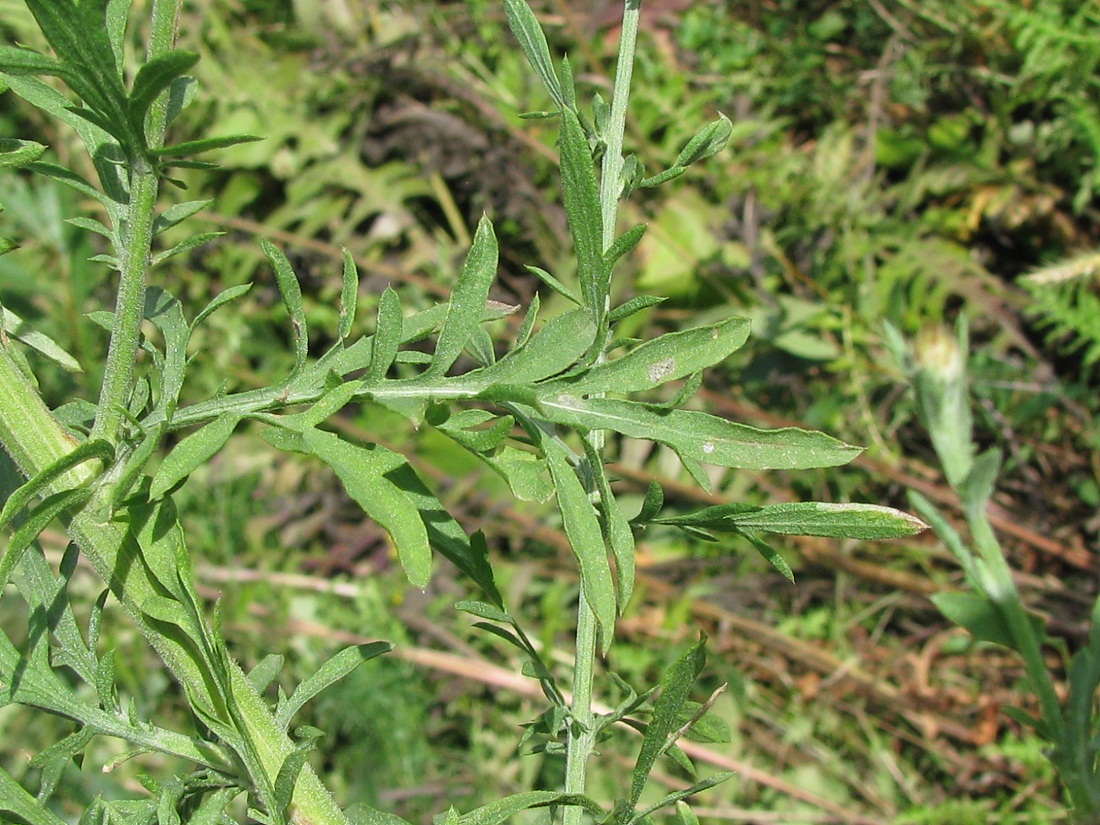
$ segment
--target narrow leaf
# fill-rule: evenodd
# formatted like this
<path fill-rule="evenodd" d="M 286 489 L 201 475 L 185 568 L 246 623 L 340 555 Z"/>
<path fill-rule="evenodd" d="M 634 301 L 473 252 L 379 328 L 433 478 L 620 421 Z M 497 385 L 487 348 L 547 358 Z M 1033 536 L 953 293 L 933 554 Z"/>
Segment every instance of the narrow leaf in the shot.
<path fill-rule="evenodd" d="M 154 223 L 153 234 L 158 234 L 178 224 L 196 214 L 210 204 L 211 200 L 196 200 L 176 204 L 166 209 L 158 215 Z"/>
<path fill-rule="evenodd" d="M 280 293 L 291 320 L 295 355 L 295 366 L 292 374 L 297 374 L 305 365 L 308 354 L 308 331 L 304 309 L 300 284 L 285 254 L 265 238 L 261 240 L 261 248 L 272 265 Z"/>
<path fill-rule="evenodd" d="M 999 606 L 986 596 L 973 593 L 950 592 L 933 594 L 930 599 L 948 620 L 970 632 L 976 638 L 1015 649 L 1015 641 L 1009 624 Z"/>
<path fill-rule="evenodd" d="M 1 326 L 4 333 L 13 337 L 25 344 L 68 371 L 74 373 L 79 373 L 83 371 L 78 361 L 50 337 L 36 330 L 7 307 L 0 307 Z"/>
<path fill-rule="evenodd" d="M 608 429 L 630 437 L 645 439 L 669 445 L 685 458 L 719 466 L 750 469 L 803 469 L 843 465 L 855 458 L 862 450 L 821 433 L 792 428 L 764 430 L 732 422 L 698 411 L 656 409 L 642 403 L 604 398 L 581 399 L 571 393 L 539 394 L 539 414 L 554 423 L 591 430 Z"/>
<path fill-rule="evenodd" d="M 562 113 L 560 141 L 562 190 L 569 228 L 578 262 L 578 277 L 584 304 L 592 314 L 598 328 L 603 329 L 609 305 L 609 268 L 603 254 L 602 242 L 602 217 L 599 198 L 599 187 L 587 138 L 575 113 L 565 108 Z"/>
<path fill-rule="evenodd" d="M 151 501 L 159 499 L 197 468 L 203 465 L 219 452 L 233 432 L 241 418 L 240 414 L 232 411 L 222 414 L 194 433 L 181 440 L 166 456 L 154 476 L 149 494 Z"/>
<path fill-rule="evenodd" d="M 467 255 L 463 270 L 451 295 L 445 320 L 437 342 L 431 365 L 426 374 L 436 376 L 444 374 L 456 361 L 480 323 L 498 264 L 498 245 L 492 225 L 484 215 L 479 223 L 471 248 Z"/>
<path fill-rule="evenodd" d="M 150 149 L 150 153 L 158 157 L 167 158 L 178 158 L 200 153 L 229 147 L 240 144 L 262 140 L 261 136 L 245 134 L 226 136 L 194 140 L 154 149 Z"/>
<path fill-rule="evenodd" d="M 279 707 L 275 718 L 276 724 L 285 729 L 296 713 L 307 703 L 323 691 L 349 674 L 365 661 L 390 651 L 393 647 L 392 643 L 379 641 L 346 647 L 333 656 L 313 674 L 298 685 L 288 700 Z"/>
<path fill-rule="evenodd" d="M 373 385 L 384 379 L 395 359 L 402 339 L 402 320 L 403 314 L 399 296 L 390 286 L 382 292 L 378 307 L 376 328 L 372 343 L 370 365 L 365 379 L 366 385 Z"/>
<path fill-rule="evenodd" d="M 44 153 L 47 147 L 42 144 L 33 141 L 9 138 L 1 138 L 0 143 L 0 168 L 18 168 L 35 161 Z"/>
<path fill-rule="evenodd" d="M 745 536 L 765 560 L 767 561 L 791 583 L 795 583 L 795 578 L 792 569 L 785 559 L 773 548 L 767 543 L 752 534 L 745 534 Z"/>
<path fill-rule="evenodd" d="M 609 267 L 614 265 L 619 259 L 628 254 L 636 247 L 643 237 L 647 227 L 642 223 L 633 227 L 614 241 L 604 254 L 605 259 Z"/>
<path fill-rule="evenodd" d="M 341 342 L 350 336 L 355 319 L 359 285 L 359 276 L 354 259 L 348 249 L 342 249 L 343 264 L 342 277 L 342 287 L 339 305 L 338 335 Z"/>
<path fill-rule="evenodd" d="M 84 442 L 46 468 L 13 492 L 8 498 L 0 512 L 0 529 L 9 524 L 16 514 L 29 504 L 33 499 L 47 492 L 55 482 L 75 467 L 88 461 L 97 460 L 107 463 L 114 459 L 114 448 L 108 442 L 97 439 Z"/>
<path fill-rule="evenodd" d="M 559 79 L 555 71 L 547 42 L 540 23 L 525 0 L 505 0 L 504 5 L 509 25 L 528 61 L 544 84 L 552 98 L 559 107 L 565 108 L 565 100 Z"/>
<path fill-rule="evenodd" d="M 803 535 L 870 540 L 895 538 L 914 535 L 928 528 L 920 519 L 892 508 L 879 505 L 851 503 L 793 502 L 753 507 L 738 505 L 717 505 L 687 515 L 656 519 L 658 523 L 695 526 L 718 531 L 756 531 L 790 535 Z"/>
<path fill-rule="evenodd" d="M 584 306 L 584 301 L 579 297 L 575 293 L 547 271 L 535 266 L 525 266 L 526 270 L 535 276 L 554 291 L 579 306 Z"/>
<path fill-rule="evenodd" d="M 134 79 L 128 101 L 128 106 L 132 127 L 136 131 L 143 131 L 146 114 L 158 96 L 169 88 L 172 82 L 197 63 L 198 54 L 177 50 L 161 54 L 142 65 Z"/>
<path fill-rule="evenodd" d="M 617 609 L 615 590 L 603 535 L 596 512 L 575 472 L 563 454 L 564 450 L 547 440 L 545 451 L 566 533 L 570 546 L 578 560 L 582 588 L 599 627 L 602 650 L 606 652 L 612 640 Z"/>
<path fill-rule="evenodd" d="M 653 717 L 646 729 L 638 758 L 633 773 L 630 801 L 631 810 L 636 806 L 656 759 L 673 744 L 668 738 L 678 729 L 677 721 L 688 699 L 689 693 L 705 663 L 705 636 L 687 651 L 667 672 L 662 682 L 662 690 L 654 705 Z"/>
<path fill-rule="evenodd" d="M 251 290 L 253 284 L 247 283 L 227 288 L 221 292 L 206 305 L 193 320 L 190 326 L 193 331 L 214 312 L 220 308 L 241 297 Z"/>
<path fill-rule="evenodd" d="M 528 791 L 503 798 L 478 808 L 473 811 L 458 818 L 459 825 L 499 825 L 510 820 L 514 816 L 525 810 L 543 807 L 573 805 L 582 807 L 594 815 L 599 815 L 604 812 L 593 800 L 580 795 L 570 795 L 549 791 Z"/>

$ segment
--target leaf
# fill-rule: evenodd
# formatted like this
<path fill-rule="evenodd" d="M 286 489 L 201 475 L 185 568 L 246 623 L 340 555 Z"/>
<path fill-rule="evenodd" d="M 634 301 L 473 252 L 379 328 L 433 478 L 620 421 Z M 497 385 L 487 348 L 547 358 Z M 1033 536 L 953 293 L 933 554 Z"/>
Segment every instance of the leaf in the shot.
<path fill-rule="evenodd" d="M 278 706 L 275 716 L 276 724 L 285 730 L 294 716 L 304 705 L 326 689 L 349 674 L 364 662 L 392 650 L 394 646 L 388 642 L 378 641 L 346 647 L 333 656 L 312 675 L 300 683 L 289 698 Z"/>
<path fill-rule="evenodd" d="M 408 821 L 389 813 L 379 811 L 362 803 L 358 803 L 345 809 L 344 813 L 351 825 L 412 825 Z"/>
<path fill-rule="evenodd" d="M 524 0 L 503 0 L 509 25 L 528 61 L 544 84 L 555 103 L 564 109 L 566 104 L 560 81 L 555 71 L 547 42 L 540 23 Z"/>
<path fill-rule="evenodd" d="M 733 504 L 708 507 L 691 514 L 655 519 L 656 524 L 689 525 L 717 531 L 756 531 L 790 535 L 802 535 L 869 540 L 895 538 L 913 535 L 927 529 L 927 525 L 918 518 L 892 508 L 878 505 L 853 503 L 792 502 L 754 507 Z"/>
<path fill-rule="evenodd" d="M 726 781 L 734 776 L 735 772 L 720 772 L 697 782 L 687 788 L 672 792 L 646 808 L 629 822 L 641 822 L 652 813 L 665 807 L 675 804 L 682 804 L 681 800 L 699 793 Z M 693 813 L 687 821 L 691 822 L 694 818 Z M 685 821 L 682 816 L 680 821 Z"/>
<path fill-rule="evenodd" d="M 58 817 L 40 804 L 37 799 L 16 782 L 6 770 L 0 767 L 0 813 L 7 814 L 2 818 L 15 817 L 17 821 L 31 825 L 65 825 L 65 821 Z"/>
<path fill-rule="evenodd" d="M 589 441 L 584 441 L 586 458 L 599 494 L 598 509 L 605 542 L 611 549 L 616 562 L 618 609 L 620 616 L 624 612 L 633 592 L 635 576 L 635 546 L 633 533 L 612 491 L 601 455 Z"/>
<path fill-rule="evenodd" d="M 1002 645 L 1015 649 L 1015 641 L 1009 624 L 999 606 L 986 596 L 973 593 L 955 592 L 933 594 L 930 599 L 948 620 L 965 629 L 980 640 Z"/>
<path fill-rule="evenodd" d="M 19 168 L 37 160 L 45 151 L 47 146 L 33 141 L 10 138 L 0 138 L 0 168 Z"/>
<path fill-rule="evenodd" d="M 376 330 L 372 340 L 370 364 L 365 380 L 365 384 L 372 385 L 384 379 L 395 359 L 402 339 L 402 322 L 403 314 L 399 296 L 391 287 L 387 287 L 381 295 L 377 312 Z"/>
<path fill-rule="evenodd" d="M 608 266 L 613 266 L 619 259 L 628 254 L 635 248 L 641 240 L 647 228 L 643 223 L 633 227 L 615 240 L 611 246 L 605 251 L 604 256 Z"/>
<path fill-rule="evenodd" d="M 725 115 L 720 114 L 718 120 L 712 122 L 699 131 L 681 151 L 673 165 L 665 171 L 651 177 L 645 178 L 638 182 L 639 187 L 653 187 L 677 177 L 683 173 L 689 165 L 709 157 L 724 149 L 732 133 L 732 124 Z"/>
<path fill-rule="evenodd" d="M 454 610 L 465 612 L 484 620 L 509 624 L 513 623 L 512 617 L 505 611 L 492 604 L 478 601 L 464 600 L 454 603 Z"/>
<path fill-rule="evenodd" d="M 657 758 L 673 744 L 668 738 L 679 728 L 678 720 L 686 704 L 688 695 L 705 663 L 705 635 L 683 655 L 666 673 L 662 683 L 662 690 L 654 705 L 652 720 L 646 728 L 638 758 L 634 768 L 629 804 L 631 809 L 636 806 Z"/>
<path fill-rule="evenodd" d="M 548 440 L 544 440 L 544 450 L 555 488 L 558 504 L 570 546 L 579 563 L 581 585 L 598 626 L 602 650 L 606 653 L 612 640 L 617 609 L 615 590 L 602 531 L 594 508 L 578 477 L 564 455 L 565 449 Z"/>
<path fill-rule="evenodd" d="M 562 190 L 569 228 L 578 264 L 577 273 L 584 305 L 592 315 L 598 329 L 604 329 L 609 305 L 610 269 L 603 254 L 602 241 L 603 223 L 599 198 L 599 187 L 587 138 L 575 113 L 568 109 L 562 111 L 560 140 Z"/>
<path fill-rule="evenodd" d="M 735 317 L 714 325 L 689 330 L 667 333 L 638 346 L 622 357 L 597 365 L 577 378 L 561 382 L 566 391 L 579 395 L 613 392 L 618 393 L 644 392 L 671 381 L 683 378 L 722 361 L 746 342 L 751 328 L 751 320 Z"/>
<path fill-rule="evenodd" d="M 128 99 L 128 112 L 134 132 L 143 132 L 145 119 L 149 109 L 160 94 L 168 89 L 172 82 L 196 64 L 199 58 L 197 54 L 177 50 L 158 55 L 141 66 L 134 79 Z"/>
<path fill-rule="evenodd" d="M 262 136 L 247 134 L 239 134 L 194 140 L 148 150 L 153 156 L 172 159 L 219 149 L 226 148 L 245 143 L 263 140 Z M 176 163 L 175 165 L 181 166 L 184 164 Z"/>
<path fill-rule="evenodd" d="M 281 654 L 267 654 L 247 675 L 247 679 L 257 693 L 263 693 L 275 679 L 283 666 L 285 659 Z"/>
<path fill-rule="evenodd" d="M 82 373 L 83 371 L 78 361 L 62 347 L 47 335 L 36 330 L 8 308 L 0 306 L 0 314 L 3 332 L 15 338 L 33 349 L 68 371 L 74 373 Z"/>
<path fill-rule="evenodd" d="M 795 584 L 795 578 L 792 570 L 790 566 L 782 556 L 773 548 L 768 544 L 752 534 L 745 534 L 745 536 L 763 558 L 767 561 L 791 583 Z"/>
<path fill-rule="evenodd" d="M 474 371 L 459 377 L 453 386 L 471 385 L 480 389 L 495 384 L 527 385 L 532 384 L 563 372 L 575 364 L 591 346 L 595 339 L 595 328 L 588 313 L 581 310 L 573 310 L 551 318 L 524 346 L 510 352 L 490 368 Z"/>
<path fill-rule="evenodd" d="M 496 274 L 498 262 L 498 245 L 491 222 L 484 215 L 479 222 L 471 248 L 467 255 L 463 270 L 451 295 L 442 329 L 439 335 L 431 364 L 425 376 L 442 376 L 455 362 L 480 324 L 492 282 Z"/>
<path fill-rule="evenodd" d="M 285 254 L 264 237 L 261 241 L 261 248 L 272 265 L 280 293 L 291 320 L 293 341 L 295 356 L 295 364 L 291 375 L 297 375 L 305 365 L 308 355 L 308 331 L 303 304 L 300 284 Z"/>
<path fill-rule="evenodd" d="M 103 439 L 87 440 L 50 465 L 17 489 L 8 497 L 0 514 L 0 530 L 10 523 L 17 513 L 25 507 L 36 497 L 47 492 L 52 485 L 72 469 L 88 461 L 97 460 L 108 464 L 114 457 L 114 447 Z M 67 480 L 64 484 L 72 483 Z"/>
<path fill-rule="evenodd" d="M 704 413 L 686 410 L 662 410 L 637 402 L 601 398 L 581 399 L 570 393 L 540 394 L 538 412 L 547 420 L 570 427 L 592 430 L 606 429 L 628 436 L 667 444 L 684 458 L 725 467 L 752 469 L 804 469 L 844 465 L 862 452 L 862 448 L 851 446 L 821 433 L 792 428 L 763 430 L 732 422 Z"/>
<path fill-rule="evenodd" d="M 584 306 L 584 301 L 579 297 L 575 293 L 547 271 L 538 267 L 529 265 L 524 268 L 535 276 L 554 291 L 579 306 Z"/>
<path fill-rule="evenodd" d="M 194 433 L 181 440 L 167 455 L 158 469 L 153 479 L 149 494 L 151 500 L 158 500 L 196 469 L 204 464 L 220 451 L 233 432 L 242 417 L 239 413 L 231 411 L 222 414 Z"/>
<path fill-rule="evenodd" d="M 524 810 L 552 806 L 563 806 L 570 805 L 579 806 L 597 816 L 604 812 L 594 801 L 585 796 L 548 791 L 529 791 L 512 795 L 480 807 L 456 820 L 459 825 L 500 825 Z"/>
<path fill-rule="evenodd" d="M 426 587 L 431 574 L 431 552 L 425 526 L 415 502 L 389 474 L 407 464 L 403 457 L 377 445 L 367 448 L 351 444 L 330 433 L 310 428 L 302 433 L 302 445 L 334 470 L 351 498 L 361 507 L 366 514 L 386 530 L 410 582 L 417 587 Z"/>
<path fill-rule="evenodd" d="M 189 218 L 208 206 L 213 201 L 207 200 L 196 200 L 177 204 L 166 209 L 158 215 L 154 223 L 153 234 L 159 234 Z"/>
<path fill-rule="evenodd" d="M 350 336 L 355 319 L 359 286 L 359 277 L 355 261 L 348 249 L 342 249 L 343 266 L 342 275 L 342 287 L 339 305 L 338 335 L 341 342 Z"/>
<path fill-rule="evenodd" d="M 164 361 L 160 368 L 161 396 L 157 404 L 158 408 L 165 409 L 170 417 L 174 412 L 184 383 L 187 360 L 186 349 L 190 334 L 190 328 L 184 317 L 181 304 L 174 296 L 160 287 L 155 285 L 149 287 L 146 293 L 144 316 L 157 327 L 164 339 Z"/>
<path fill-rule="evenodd" d="M 254 284 L 247 283 L 227 288 L 214 297 L 199 313 L 190 324 L 192 332 L 215 311 L 249 292 Z"/>

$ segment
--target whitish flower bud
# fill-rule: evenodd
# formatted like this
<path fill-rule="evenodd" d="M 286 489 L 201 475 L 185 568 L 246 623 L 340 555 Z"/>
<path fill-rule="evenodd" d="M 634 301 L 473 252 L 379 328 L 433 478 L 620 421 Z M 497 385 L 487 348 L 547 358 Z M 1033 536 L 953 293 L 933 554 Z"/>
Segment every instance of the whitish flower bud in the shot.
<path fill-rule="evenodd" d="M 973 462 L 972 421 L 969 403 L 966 368 L 967 339 L 965 325 L 961 324 L 955 333 L 942 326 L 928 327 L 921 332 L 915 343 L 915 373 L 914 378 L 921 414 L 950 484 L 957 487 L 965 480 Z"/>

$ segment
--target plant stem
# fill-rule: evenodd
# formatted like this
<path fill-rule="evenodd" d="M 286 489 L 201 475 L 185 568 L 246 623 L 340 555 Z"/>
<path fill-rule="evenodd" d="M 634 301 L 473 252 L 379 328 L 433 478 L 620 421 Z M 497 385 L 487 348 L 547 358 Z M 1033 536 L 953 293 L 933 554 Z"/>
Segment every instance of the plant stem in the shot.
<path fill-rule="evenodd" d="M 623 148 L 630 89 L 637 39 L 641 0 L 625 0 L 623 18 L 610 112 L 605 138 L 606 144 L 601 168 L 600 197 L 603 249 L 609 248 L 615 240 L 619 200 L 622 192 Z M 595 744 L 595 717 L 592 709 L 594 669 L 598 639 L 596 617 L 586 598 L 582 586 L 579 597 L 570 728 L 567 743 L 565 793 L 583 794 L 586 787 L 587 766 Z M 580 825 L 584 814 L 580 807 L 572 806 L 565 808 L 562 825 Z M 603 459 L 604 433 L 596 429 L 587 436 L 599 461 Z M 596 363 L 606 360 L 606 353 L 601 351 Z M 606 299 L 610 305 L 610 285 Z M 611 634 L 611 627 L 604 631 Z"/>
<path fill-rule="evenodd" d="M 582 587 L 580 591 L 578 606 L 578 619 L 572 691 L 571 720 L 567 742 L 565 792 L 571 794 L 583 794 L 586 786 L 586 767 L 595 742 L 595 719 L 592 708 L 593 677 L 597 642 L 597 625 L 595 615 L 586 598 Z M 577 825 L 581 822 L 583 811 L 580 807 L 567 807 L 564 812 L 563 825 Z"/>
<path fill-rule="evenodd" d="M 602 163 L 600 196 L 602 217 L 603 245 L 605 250 L 610 247 L 615 238 L 618 206 L 622 188 L 621 176 L 624 164 L 623 151 L 626 119 L 640 16 L 641 0 L 625 0 L 623 17 L 610 114 L 605 137 L 606 145 Z"/>

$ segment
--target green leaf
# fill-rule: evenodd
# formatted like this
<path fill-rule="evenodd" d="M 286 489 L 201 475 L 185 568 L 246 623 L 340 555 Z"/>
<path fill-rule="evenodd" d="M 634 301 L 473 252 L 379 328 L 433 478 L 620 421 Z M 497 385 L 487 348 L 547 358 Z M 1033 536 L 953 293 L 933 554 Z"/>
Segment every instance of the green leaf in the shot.
<path fill-rule="evenodd" d="M 214 150 L 231 147 L 236 145 L 263 140 L 262 136 L 246 134 L 224 136 L 193 140 L 150 150 L 151 154 L 157 157 L 172 159 Z"/>
<path fill-rule="evenodd" d="M 233 301 L 243 296 L 252 289 L 253 284 L 247 283 L 227 288 L 214 297 L 199 313 L 190 324 L 192 332 L 215 311 Z"/>
<path fill-rule="evenodd" d="M 174 413 L 184 383 L 187 360 L 186 348 L 190 335 L 190 327 L 185 320 L 181 305 L 177 299 L 164 289 L 154 285 L 147 289 L 144 315 L 160 331 L 164 341 L 164 361 L 160 368 L 161 396 L 157 404 L 158 408 L 167 410 L 169 417 Z"/>
<path fill-rule="evenodd" d="M 676 166 L 685 167 L 710 157 L 721 151 L 725 148 L 732 133 L 732 123 L 724 114 L 720 114 L 719 118 L 701 129 L 689 142 L 680 153 L 675 162 Z"/>
<path fill-rule="evenodd" d="M 432 361 L 425 376 L 439 376 L 444 374 L 455 362 L 480 324 L 498 264 L 498 246 L 491 222 L 484 215 L 479 222 L 471 248 L 467 255 L 463 270 L 451 295 L 445 319 L 437 341 Z"/>
<path fill-rule="evenodd" d="M 528 61 L 544 84 L 556 104 L 565 109 L 566 103 L 561 84 L 554 67 L 545 35 L 537 18 L 524 0 L 503 0 L 509 25 Z"/>
<path fill-rule="evenodd" d="M 617 238 L 604 254 L 605 259 L 609 267 L 613 266 L 619 259 L 633 250 L 641 240 L 647 228 L 643 223 L 635 226 Z"/>
<path fill-rule="evenodd" d="M 459 611 L 468 613 L 484 620 L 508 624 L 514 623 L 512 617 L 505 611 L 494 605 L 484 602 L 468 600 L 463 600 L 454 604 L 454 609 Z"/>
<path fill-rule="evenodd" d="M 343 266 L 342 275 L 342 287 L 339 305 L 338 335 L 341 342 L 350 336 L 355 319 L 359 286 L 359 277 L 355 261 L 348 249 L 342 249 Z"/>
<path fill-rule="evenodd" d="M 85 441 L 50 465 L 17 489 L 8 497 L 0 513 L 0 529 L 9 524 L 18 512 L 28 505 L 33 499 L 47 492 L 54 482 L 60 479 L 72 469 L 88 461 L 97 460 L 108 464 L 114 457 L 114 449 L 110 443 L 97 439 Z M 67 479 L 65 484 L 71 483 Z"/>
<path fill-rule="evenodd" d="M 299 684 L 289 699 L 279 705 L 275 715 L 276 724 L 285 730 L 294 716 L 304 705 L 326 689 L 349 674 L 364 662 L 392 650 L 394 646 L 390 643 L 378 641 L 348 647 L 333 656 L 312 675 Z"/>
<path fill-rule="evenodd" d="M 576 114 L 568 109 L 562 111 L 560 142 L 563 198 L 570 232 L 578 264 L 578 276 L 584 305 L 592 315 L 598 329 L 604 329 L 609 305 L 610 269 L 604 256 L 602 245 L 602 216 L 599 197 L 599 186 L 587 138 Z"/>
<path fill-rule="evenodd" d="M 17 821 L 31 825 L 65 825 L 65 822 L 39 803 L 37 799 L 16 782 L 6 770 L 0 767 L 0 813 L 5 814 L 3 818 L 14 817 Z"/>
<path fill-rule="evenodd" d="M 666 673 L 662 683 L 662 690 L 654 705 L 652 720 L 646 728 L 641 748 L 633 773 L 629 805 L 633 809 L 637 804 L 655 762 L 674 742 L 669 739 L 679 728 L 678 720 L 681 716 L 691 690 L 706 661 L 705 648 L 706 637 L 703 637 L 684 654 Z"/>
<path fill-rule="evenodd" d="M 499 825 L 523 811 L 535 808 L 572 805 L 580 806 L 594 815 L 600 815 L 604 811 L 593 801 L 586 796 L 547 791 L 528 791 L 503 798 L 478 808 L 458 818 L 459 825 Z"/>
<path fill-rule="evenodd" d="M 528 385 L 556 375 L 573 366 L 590 347 L 595 339 L 595 328 L 588 313 L 581 310 L 573 310 L 551 318 L 524 346 L 510 352 L 490 368 L 474 371 L 461 376 L 452 386 L 472 386 L 481 389 L 494 384 Z"/>
<path fill-rule="evenodd" d="M 282 668 L 286 658 L 278 654 L 267 654 L 257 665 L 248 672 L 247 679 L 257 693 L 263 693 L 275 679 Z"/>
<path fill-rule="evenodd" d="M 966 477 L 957 489 L 964 508 L 968 512 L 982 512 L 991 498 L 1002 466 L 1002 456 L 1000 450 L 992 449 L 981 454 L 974 460 Z"/>
<path fill-rule="evenodd" d="M 717 531 L 755 531 L 791 535 L 803 535 L 870 540 L 894 538 L 914 535 L 928 528 L 920 519 L 892 508 L 878 505 L 850 503 L 793 502 L 751 507 L 734 504 L 709 507 L 687 515 L 655 519 L 656 524 L 689 525 Z"/>
<path fill-rule="evenodd" d="M 633 532 L 612 491 L 600 452 L 586 439 L 584 445 L 587 462 L 599 494 L 598 509 L 605 542 L 611 549 L 616 562 L 618 608 L 620 615 L 624 612 L 633 592 L 635 576 L 635 546 Z"/>
<path fill-rule="evenodd" d="M 390 474 L 408 464 L 403 457 L 380 446 L 362 447 L 343 441 L 334 434 L 313 429 L 302 432 L 302 445 L 334 470 L 348 493 L 367 515 L 387 531 L 409 580 L 415 587 L 426 587 L 431 574 L 431 552 L 425 525 L 416 503 Z"/>
<path fill-rule="evenodd" d="M 598 365 L 576 378 L 563 381 L 563 390 L 578 395 L 605 393 L 631 393 L 648 391 L 670 381 L 681 379 L 720 362 L 743 345 L 748 338 L 752 323 L 747 319 L 735 317 L 711 326 L 669 333 L 641 344 L 622 357 Z"/>
<path fill-rule="evenodd" d="M 821 433 L 792 428 L 763 430 L 728 421 L 705 413 L 687 410 L 663 410 L 636 402 L 603 398 L 581 399 L 571 393 L 539 394 L 539 414 L 547 420 L 566 426 L 591 430 L 606 429 L 628 436 L 667 444 L 684 458 L 725 467 L 752 469 L 804 469 L 844 465 L 863 451 Z"/>
<path fill-rule="evenodd" d="M 203 465 L 219 452 L 233 432 L 241 418 L 241 414 L 231 411 L 223 414 L 179 442 L 164 459 L 154 476 L 149 494 L 151 500 L 156 500 L 162 497 L 196 469 Z"/>
<path fill-rule="evenodd" d="M 603 535 L 596 512 L 583 486 L 564 454 L 565 449 L 544 438 L 544 450 L 555 488 L 558 504 L 570 546 L 578 560 L 581 584 L 598 625 L 602 650 L 606 652 L 612 641 L 617 608 L 615 590 Z"/>
<path fill-rule="evenodd" d="M 91 490 L 82 488 L 57 493 L 47 497 L 27 515 L 26 519 L 12 535 L 0 559 L 0 589 L 6 586 L 23 553 L 52 521 L 64 513 L 78 510 L 87 502 L 91 495 Z"/>
<path fill-rule="evenodd" d="M 968 631 L 978 639 L 1002 645 L 1014 649 L 1016 646 L 1010 625 L 999 606 L 986 596 L 973 593 L 950 592 L 933 594 L 930 599 L 948 620 Z"/>
<path fill-rule="evenodd" d="M 695 783 L 687 788 L 672 792 L 646 808 L 629 821 L 633 823 L 640 823 L 652 813 L 665 807 L 675 804 L 679 805 L 683 799 L 688 798 L 728 780 L 734 776 L 735 772 L 720 772 Z M 696 821 L 692 813 L 687 821 Z M 686 821 L 681 816 L 681 822 Z"/>
<path fill-rule="evenodd" d="M 261 240 L 261 248 L 272 265 L 281 296 L 291 320 L 293 341 L 295 356 L 295 364 L 291 375 L 297 375 L 305 365 L 308 355 L 308 329 L 303 305 L 301 287 L 288 259 L 284 253 L 265 238 Z"/>
<path fill-rule="evenodd" d="M 529 265 L 524 268 L 553 290 L 578 306 L 584 306 L 584 301 L 579 297 L 575 293 L 547 271 L 538 267 Z"/>
<path fill-rule="evenodd" d="M 792 568 L 779 553 L 767 543 L 752 534 L 745 534 L 745 536 L 750 542 L 761 556 L 767 561 L 791 583 L 795 583 L 795 579 Z"/>
<path fill-rule="evenodd" d="M 0 168 L 18 168 L 35 161 L 44 153 L 47 147 L 42 144 L 33 141 L 9 138 L 0 138 Z"/>
<path fill-rule="evenodd" d="M 177 204 L 166 209 L 158 215 L 155 221 L 153 230 L 154 234 L 159 234 L 189 218 L 208 206 L 213 201 L 207 200 L 196 200 Z"/>
<path fill-rule="evenodd" d="M 172 82 L 197 63 L 198 54 L 178 50 L 161 54 L 142 65 L 134 79 L 128 99 L 128 112 L 134 132 L 143 132 L 145 118 L 149 109 L 160 94 L 168 89 Z"/>
<path fill-rule="evenodd" d="M 46 335 L 36 330 L 8 308 L 0 306 L 1 327 L 4 333 L 13 337 L 25 344 L 68 371 L 74 373 L 79 373 L 83 371 L 78 361 L 55 341 Z"/>
<path fill-rule="evenodd" d="M 389 813 L 379 811 L 364 804 L 360 803 L 351 806 L 343 811 L 349 821 L 350 825 L 412 825 L 408 821 Z"/>
<path fill-rule="evenodd" d="M 376 329 L 372 340 L 370 364 L 365 380 L 366 385 L 373 385 L 384 379 L 395 359 L 402 340 L 402 323 L 403 313 L 399 296 L 390 286 L 383 291 L 378 305 Z"/>

